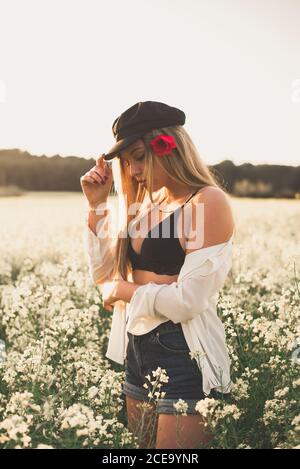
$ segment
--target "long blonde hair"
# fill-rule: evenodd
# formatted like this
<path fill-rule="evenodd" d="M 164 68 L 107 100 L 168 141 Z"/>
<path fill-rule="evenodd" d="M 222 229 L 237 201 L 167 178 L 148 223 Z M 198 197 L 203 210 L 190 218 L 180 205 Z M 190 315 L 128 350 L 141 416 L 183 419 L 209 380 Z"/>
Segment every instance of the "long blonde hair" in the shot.
<path fill-rule="evenodd" d="M 118 195 L 122 200 L 124 215 L 124 221 L 116 243 L 113 276 L 117 275 L 126 281 L 130 272 L 131 274 L 131 266 L 127 254 L 129 239 L 127 235 L 128 231 L 128 225 L 135 216 L 128 214 L 128 208 L 135 203 L 142 204 L 146 196 L 154 203 L 152 191 L 153 185 L 153 163 L 155 158 L 169 176 L 181 183 L 201 189 L 206 186 L 211 186 L 220 187 L 220 185 L 211 171 L 202 159 L 198 151 L 188 133 L 182 125 L 180 125 L 151 130 L 141 138 L 145 145 L 145 168 L 144 173 L 146 177 L 147 187 L 140 184 L 130 176 L 128 169 L 123 160 L 119 158 L 114 158 L 112 164 L 114 184 Z M 150 143 L 151 140 L 162 133 L 166 135 L 173 136 L 177 147 L 172 150 L 171 154 L 160 158 L 153 154 Z"/>

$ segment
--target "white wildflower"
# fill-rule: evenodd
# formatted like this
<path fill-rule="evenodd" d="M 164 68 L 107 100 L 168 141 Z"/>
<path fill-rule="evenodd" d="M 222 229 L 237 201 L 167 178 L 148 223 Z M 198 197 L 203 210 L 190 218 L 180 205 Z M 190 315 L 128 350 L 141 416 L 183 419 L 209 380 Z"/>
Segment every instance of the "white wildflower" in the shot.
<path fill-rule="evenodd" d="M 181 413 L 179 414 L 187 415 L 188 405 L 184 400 L 180 399 L 177 402 L 173 403 L 173 405 L 176 410 L 176 412 Z"/>

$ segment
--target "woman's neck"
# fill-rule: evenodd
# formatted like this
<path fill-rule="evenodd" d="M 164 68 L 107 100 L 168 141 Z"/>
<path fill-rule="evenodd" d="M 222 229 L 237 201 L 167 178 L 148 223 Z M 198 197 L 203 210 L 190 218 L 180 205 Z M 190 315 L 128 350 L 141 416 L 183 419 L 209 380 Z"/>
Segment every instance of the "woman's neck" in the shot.
<path fill-rule="evenodd" d="M 179 202 L 180 200 L 185 198 L 190 194 L 191 194 L 197 190 L 197 187 L 184 185 L 180 186 L 178 184 L 176 188 L 172 188 L 164 186 L 164 196 L 163 200 L 165 204 L 171 204 L 175 202 Z"/>

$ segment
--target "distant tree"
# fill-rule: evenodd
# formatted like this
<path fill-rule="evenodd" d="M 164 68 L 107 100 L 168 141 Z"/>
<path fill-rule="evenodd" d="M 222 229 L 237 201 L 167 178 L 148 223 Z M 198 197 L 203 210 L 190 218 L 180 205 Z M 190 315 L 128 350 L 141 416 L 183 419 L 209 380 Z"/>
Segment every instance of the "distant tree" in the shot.
<path fill-rule="evenodd" d="M 234 183 L 234 188 L 233 192 L 235 196 L 252 197 L 264 197 L 272 195 L 273 191 L 272 184 L 268 183 L 265 183 L 261 181 L 256 182 L 252 182 L 247 179 L 243 179 Z"/>

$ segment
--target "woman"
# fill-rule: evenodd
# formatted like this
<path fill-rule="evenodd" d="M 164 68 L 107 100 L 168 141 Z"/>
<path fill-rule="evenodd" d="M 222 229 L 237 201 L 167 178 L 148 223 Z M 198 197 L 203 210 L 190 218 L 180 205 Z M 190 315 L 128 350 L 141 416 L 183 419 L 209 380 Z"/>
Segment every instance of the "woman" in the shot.
<path fill-rule="evenodd" d="M 143 435 L 138 434 L 140 447 L 149 448 L 155 443 L 155 448 L 197 448 L 211 440 L 203 418 L 195 409 L 195 404 L 207 396 L 216 397 L 220 391 L 227 395 L 230 391 L 230 361 L 226 347 L 224 329 L 216 311 L 216 295 L 224 283 L 231 266 L 234 221 L 228 197 L 219 186 L 198 153 L 184 126 L 185 118 L 183 111 L 159 102 L 148 101 L 137 103 L 118 117 L 112 125 L 116 142 L 112 149 L 97 160 L 96 165 L 81 178 L 82 188 L 88 202 L 87 229 L 87 247 L 89 267 L 94 283 L 102 286 L 103 306 L 113 314 L 107 357 L 125 365 L 126 377 L 123 390 L 126 397 L 129 430 L 137 434 L 141 431 L 141 404 L 149 399 L 145 384 L 154 369 L 162 368 L 170 379 L 164 382 L 158 405 L 150 405 L 143 420 Z M 113 179 L 119 198 L 125 209 L 118 214 L 124 217 L 113 243 L 112 229 L 117 225 L 111 220 L 112 208 L 107 201 Z M 177 416 L 174 405 L 180 397 L 187 404 L 186 415 Z M 112 168 L 107 164 L 112 159 Z"/>

